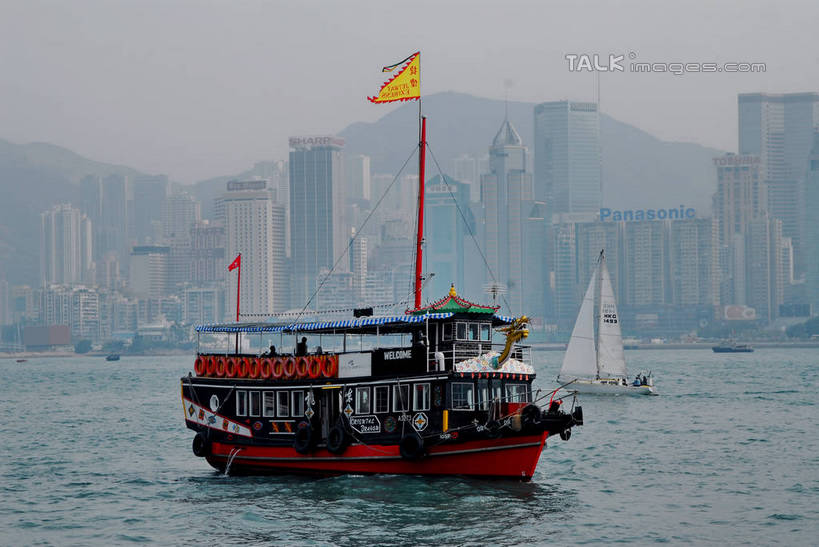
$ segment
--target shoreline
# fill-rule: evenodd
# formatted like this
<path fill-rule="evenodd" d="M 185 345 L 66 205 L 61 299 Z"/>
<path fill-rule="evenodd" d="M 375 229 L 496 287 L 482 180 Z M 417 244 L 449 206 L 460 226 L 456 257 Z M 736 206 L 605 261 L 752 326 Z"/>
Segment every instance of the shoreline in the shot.
<path fill-rule="evenodd" d="M 709 350 L 720 342 L 692 342 L 694 343 L 635 344 L 633 345 L 629 344 L 623 349 L 630 350 Z M 755 342 L 752 341 L 748 342 L 754 349 L 768 349 L 772 348 L 781 349 L 794 349 L 819 348 L 819 341 L 779 342 Z M 533 349 L 548 351 L 565 351 L 567 344 L 547 343 L 531 343 Z"/>

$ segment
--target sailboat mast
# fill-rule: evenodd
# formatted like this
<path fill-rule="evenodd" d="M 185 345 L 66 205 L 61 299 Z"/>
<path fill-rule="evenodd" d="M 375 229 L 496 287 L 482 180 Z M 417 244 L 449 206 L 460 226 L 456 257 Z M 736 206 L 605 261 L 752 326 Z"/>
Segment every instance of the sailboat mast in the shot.
<path fill-rule="evenodd" d="M 595 306 L 595 315 L 594 319 L 595 337 L 596 374 L 596 378 L 600 379 L 600 353 L 599 349 L 600 341 L 600 336 L 599 319 L 602 312 L 602 289 L 604 250 L 601 250 L 598 261 L 596 288 L 595 292 L 597 300 L 597 306 Z"/>
<path fill-rule="evenodd" d="M 422 271 L 422 253 L 423 235 L 424 205 L 425 179 L 426 132 L 426 117 L 420 115 L 421 126 L 419 148 L 419 183 L 417 233 L 415 275 L 415 287 L 414 291 L 415 295 L 414 305 L 415 309 L 420 309 L 421 305 L 422 287 L 422 282 L 423 278 Z M 420 100 L 419 102 L 419 111 L 420 109 Z"/>

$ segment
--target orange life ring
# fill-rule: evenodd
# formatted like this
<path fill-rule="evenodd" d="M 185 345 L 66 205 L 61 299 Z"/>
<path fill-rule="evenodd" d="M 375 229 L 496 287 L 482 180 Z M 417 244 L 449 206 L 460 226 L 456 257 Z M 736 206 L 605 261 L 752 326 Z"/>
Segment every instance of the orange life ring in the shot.
<path fill-rule="evenodd" d="M 200 355 L 195 359 L 195 365 L 194 369 L 197 376 L 203 376 L 206 370 L 206 358 Z"/>
<path fill-rule="evenodd" d="M 216 359 L 215 370 L 215 375 L 218 377 L 222 377 L 225 375 L 226 361 L 225 357 L 220 356 L 215 358 Z"/>
<path fill-rule="evenodd" d="M 307 357 L 302 356 L 297 359 L 296 364 L 296 375 L 298 379 L 305 378 L 308 376 L 309 363 Z"/>
<path fill-rule="evenodd" d="M 215 372 L 215 357 L 213 356 L 209 356 L 207 357 L 206 358 L 206 376 L 213 376 Z"/>
<path fill-rule="evenodd" d="M 267 358 L 261 359 L 259 370 L 259 374 L 262 379 L 270 379 L 272 372 L 272 366 L 271 359 Z"/>
<path fill-rule="evenodd" d="M 226 359 L 225 366 L 225 371 L 224 373 L 226 377 L 231 378 L 235 377 L 237 372 L 236 360 L 232 357 Z"/>
<path fill-rule="evenodd" d="M 258 379 L 260 372 L 260 366 L 259 359 L 250 357 L 244 360 L 245 367 L 247 372 L 247 376 L 252 379 Z"/>
<path fill-rule="evenodd" d="M 271 370 L 271 374 L 272 378 L 277 380 L 282 378 L 285 374 L 285 368 L 286 358 L 276 358 L 273 362 Z"/>
<path fill-rule="evenodd" d="M 322 373 L 324 377 L 329 378 L 333 378 L 337 376 L 338 370 L 338 355 L 330 355 L 325 357 L 322 366 Z"/>
<path fill-rule="evenodd" d="M 324 356 L 313 356 L 309 358 L 308 366 L 307 370 L 309 378 L 314 379 L 318 378 L 321 374 L 323 363 L 325 359 Z"/>
<path fill-rule="evenodd" d="M 296 370 L 296 359 L 292 357 L 288 357 L 283 360 L 283 373 L 282 377 L 286 379 L 291 379 L 295 378 Z"/>
<path fill-rule="evenodd" d="M 240 378 L 244 378 L 247 374 L 247 370 L 246 359 L 239 357 L 235 359 L 235 369 L 236 377 Z"/>

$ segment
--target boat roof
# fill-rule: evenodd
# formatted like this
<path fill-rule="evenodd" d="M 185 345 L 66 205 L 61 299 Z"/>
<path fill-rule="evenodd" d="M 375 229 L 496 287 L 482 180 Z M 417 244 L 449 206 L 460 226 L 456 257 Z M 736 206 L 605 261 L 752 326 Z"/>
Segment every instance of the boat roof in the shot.
<path fill-rule="evenodd" d="M 500 306 L 489 306 L 477 304 L 469 301 L 457 295 L 454 284 L 445 297 L 427 306 L 408 312 L 417 315 L 423 315 L 433 312 L 446 313 L 444 312 L 461 313 L 476 313 L 490 315 L 494 315 Z"/>
<path fill-rule="evenodd" d="M 456 316 L 470 319 L 466 314 L 447 312 L 441 313 L 428 313 L 421 315 L 409 314 L 393 316 L 375 316 L 333 321 L 318 321 L 295 323 L 247 323 L 207 324 L 195 326 L 195 331 L 202 333 L 285 333 L 308 332 L 319 334 L 327 334 L 343 331 L 347 333 L 364 334 L 399 332 L 407 332 L 414 325 L 430 320 L 448 319 Z M 498 326 L 512 323 L 516 319 L 511 316 L 492 314 L 492 326 Z M 472 318 L 487 319 L 486 315 Z"/>

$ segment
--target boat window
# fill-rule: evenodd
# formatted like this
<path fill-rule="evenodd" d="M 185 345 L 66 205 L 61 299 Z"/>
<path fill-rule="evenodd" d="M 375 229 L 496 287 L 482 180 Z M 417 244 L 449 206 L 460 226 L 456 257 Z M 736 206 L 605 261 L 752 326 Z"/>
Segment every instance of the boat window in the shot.
<path fill-rule="evenodd" d="M 387 413 L 389 410 L 389 390 L 388 386 L 376 386 L 374 389 L 374 409 L 375 413 Z"/>
<path fill-rule="evenodd" d="M 253 392 L 249 392 L 249 416 L 260 416 L 260 392 L 256 391 L 251 391 Z"/>
<path fill-rule="evenodd" d="M 408 411 L 410 407 L 409 400 L 409 384 L 393 385 L 393 411 L 396 412 Z"/>
<path fill-rule="evenodd" d="M 476 323 L 469 323 L 468 328 L 469 340 L 478 341 L 480 338 L 480 324 Z"/>
<path fill-rule="evenodd" d="M 262 411 L 264 417 L 275 417 L 275 393 L 272 391 L 264 391 L 263 394 L 263 407 Z"/>
<path fill-rule="evenodd" d="M 502 395 L 501 380 L 491 380 L 491 400 L 499 403 L 502 402 Z"/>
<path fill-rule="evenodd" d="M 413 397 L 413 411 L 426 411 L 430 410 L 430 383 L 423 383 L 421 384 L 414 384 Z"/>
<path fill-rule="evenodd" d="M 452 323 L 446 323 L 444 324 L 443 325 L 443 340 L 452 340 L 453 336 L 453 327 Z"/>
<path fill-rule="evenodd" d="M 481 324 L 481 340 L 486 341 L 491 341 L 490 325 L 488 324 Z"/>
<path fill-rule="evenodd" d="M 456 325 L 456 338 L 459 340 L 467 340 L 466 332 L 467 334 L 467 324 L 459 321 Z"/>
<path fill-rule="evenodd" d="M 474 385 L 471 383 L 452 383 L 452 408 L 455 410 L 472 410 L 474 402 Z"/>
<path fill-rule="evenodd" d="M 478 389 L 477 391 L 478 395 L 478 406 L 480 410 L 488 410 L 489 406 L 489 381 L 484 379 L 478 381 L 477 385 Z"/>
<path fill-rule="evenodd" d="M 304 392 L 299 390 L 300 391 L 292 391 L 292 417 L 299 417 L 303 416 L 305 411 L 304 406 L 305 401 Z"/>
<path fill-rule="evenodd" d="M 286 391 L 277 391 L 277 417 L 289 417 L 289 393 Z"/>
<path fill-rule="evenodd" d="M 515 403 L 523 403 L 528 401 L 528 388 L 527 384 L 519 383 L 506 383 L 506 402 Z"/>
<path fill-rule="evenodd" d="M 357 387 L 356 390 L 356 405 L 355 409 L 357 414 L 370 414 L 370 387 Z"/>
<path fill-rule="evenodd" d="M 247 391 L 236 391 L 236 416 L 247 416 Z"/>

